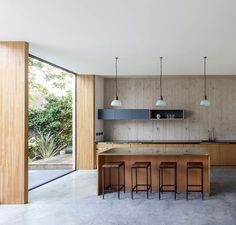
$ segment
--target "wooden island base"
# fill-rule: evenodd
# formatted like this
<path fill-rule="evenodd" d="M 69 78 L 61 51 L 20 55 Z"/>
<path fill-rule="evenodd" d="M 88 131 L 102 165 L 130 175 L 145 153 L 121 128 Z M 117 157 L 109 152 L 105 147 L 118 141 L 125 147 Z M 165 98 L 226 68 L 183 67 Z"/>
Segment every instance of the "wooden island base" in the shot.
<path fill-rule="evenodd" d="M 131 186 L 131 165 L 136 162 L 150 161 L 152 166 L 152 187 L 154 192 L 158 190 L 159 175 L 158 177 L 158 168 L 161 162 L 177 162 L 177 173 L 178 191 L 182 192 L 186 190 L 186 166 L 187 162 L 202 162 L 204 166 L 204 190 L 210 193 L 210 181 L 209 166 L 210 168 L 209 158 L 208 154 L 178 154 L 174 155 L 162 154 L 147 154 L 149 155 L 141 154 L 124 154 L 126 155 L 118 154 L 109 154 L 103 153 L 98 155 L 97 161 L 98 163 L 98 194 L 101 194 L 102 186 L 102 165 L 106 162 L 110 162 L 125 161 L 125 172 L 126 190 L 130 190 Z M 200 184 L 201 181 L 200 176 L 200 171 L 195 169 L 189 173 L 189 183 L 194 184 Z M 164 180 L 165 183 L 169 184 L 173 183 L 173 170 L 167 170 L 164 174 L 165 179 Z M 138 183 L 146 183 L 146 176 L 145 169 L 139 169 L 138 174 Z M 117 184 L 117 176 L 115 170 L 112 173 L 112 182 Z M 121 172 L 121 181 L 123 181 L 123 175 Z M 108 177 L 106 175 L 106 183 Z"/>

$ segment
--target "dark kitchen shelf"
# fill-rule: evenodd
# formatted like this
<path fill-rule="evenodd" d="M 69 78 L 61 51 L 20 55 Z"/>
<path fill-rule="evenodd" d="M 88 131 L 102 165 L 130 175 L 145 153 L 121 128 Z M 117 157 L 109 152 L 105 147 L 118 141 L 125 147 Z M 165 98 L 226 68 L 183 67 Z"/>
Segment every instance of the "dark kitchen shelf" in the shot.
<path fill-rule="evenodd" d="M 183 120 L 184 118 L 184 110 L 162 110 L 136 109 L 98 109 L 98 119 L 104 120 L 163 120 L 161 121 L 168 120 Z M 169 118 L 167 117 L 168 113 L 170 115 L 175 115 L 174 118 Z M 159 119 L 155 116 L 160 113 L 161 117 L 160 119 Z"/>
<path fill-rule="evenodd" d="M 171 110 L 165 109 L 157 109 L 159 110 L 155 109 L 151 109 L 153 110 L 150 110 L 149 118 L 150 120 L 183 120 L 184 118 L 184 110 L 180 109 L 169 109 Z M 167 116 L 169 115 L 173 116 L 174 114 L 174 117 L 170 118 Z M 159 113 L 160 117 L 159 119 L 157 117 L 157 116 Z"/>

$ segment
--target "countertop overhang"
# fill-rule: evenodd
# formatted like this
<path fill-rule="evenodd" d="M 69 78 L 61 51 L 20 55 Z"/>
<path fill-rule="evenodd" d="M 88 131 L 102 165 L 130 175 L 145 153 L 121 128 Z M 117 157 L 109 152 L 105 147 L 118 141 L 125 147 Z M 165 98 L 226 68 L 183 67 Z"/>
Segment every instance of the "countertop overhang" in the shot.
<path fill-rule="evenodd" d="M 208 156 L 208 152 L 207 148 L 204 148 L 200 147 L 198 148 L 113 148 L 105 151 L 99 154 L 100 155 L 160 155 L 165 156 L 172 155 L 204 155 Z"/>
<path fill-rule="evenodd" d="M 107 144 L 130 144 L 134 143 L 139 144 L 236 144 L 236 140 L 218 140 L 214 141 L 200 140 L 151 140 L 153 141 L 145 140 L 105 140 L 103 141 L 99 141 L 95 143 L 100 144 L 98 143 Z"/>

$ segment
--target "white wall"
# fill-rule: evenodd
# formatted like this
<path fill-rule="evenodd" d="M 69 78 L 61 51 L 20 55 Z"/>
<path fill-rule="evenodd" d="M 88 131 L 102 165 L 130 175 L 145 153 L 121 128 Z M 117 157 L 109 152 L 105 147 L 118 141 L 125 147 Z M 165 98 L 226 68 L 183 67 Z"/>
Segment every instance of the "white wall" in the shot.
<path fill-rule="evenodd" d="M 208 139 L 208 129 L 215 128 L 216 137 L 220 140 L 236 140 L 236 76 L 213 76 L 208 78 L 208 95 L 211 105 L 209 108 L 200 106 L 199 103 L 203 96 L 203 82 L 202 77 L 191 76 L 185 77 L 178 77 L 164 78 L 163 83 L 163 95 L 168 104 L 167 109 L 182 109 L 186 110 L 186 119 L 182 121 L 140 121 L 136 120 L 124 121 L 105 121 L 104 126 L 105 134 L 104 139 L 107 140 L 197 140 Z M 155 102 L 159 96 L 159 80 L 152 78 L 120 78 L 118 84 L 118 92 L 119 98 L 122 102 L 122 108 L 143 108 L 150 109 L 155 108 Z M 114 95 L 114 80 L 106 77 L 104 86 L 105 90 L 105 95 L 104 104 L 105 108 L 110 108 L 110 103 Z"/>

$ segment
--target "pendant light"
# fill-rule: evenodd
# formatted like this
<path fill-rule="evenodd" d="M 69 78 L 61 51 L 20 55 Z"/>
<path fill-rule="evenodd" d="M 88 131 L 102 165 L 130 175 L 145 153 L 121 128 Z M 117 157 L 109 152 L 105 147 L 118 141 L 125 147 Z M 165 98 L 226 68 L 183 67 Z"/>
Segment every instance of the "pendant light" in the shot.
<path fill-rule="evenodd" d="M 118 107 L 122 105 L 121 101 L 118 99 L 118 95 L 117 92 L 118 92 L 117 88 L 118 90 L 117 85 L 117 65 L 118 57 L 115 57 L 115 67 L 116 71 L 115 84 L 115 92 L 116 90 L 114 99 L 111 103 L 111 106 L 116 107 Z"/>
<path fill-rule="evenodd" d="M 204 56 L 204 98 L 205 99 L 201 100 L 200 105 L 203 106 L 210 106 L 210 102 L 207 97 L 206 92 L 206 62 L 207 58 L 208 57 Z"/>
<path fill-rule="evenodd" d="M 162 63 L 163 57 L 160 57 L 160 99 L 156 101 L 156 106 L 166 106 L 167 104 L 165 100 L 163 99 L 162 92 Z"/>

